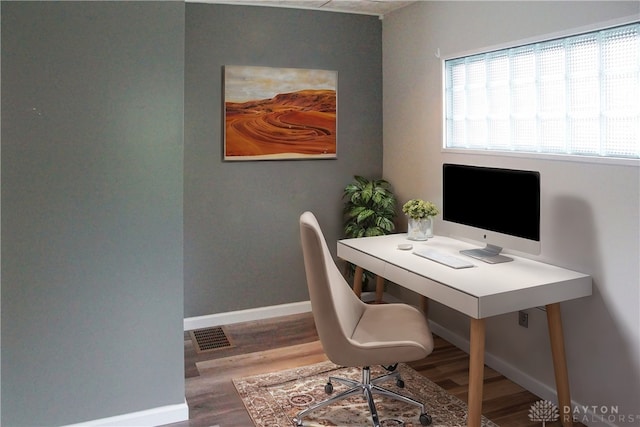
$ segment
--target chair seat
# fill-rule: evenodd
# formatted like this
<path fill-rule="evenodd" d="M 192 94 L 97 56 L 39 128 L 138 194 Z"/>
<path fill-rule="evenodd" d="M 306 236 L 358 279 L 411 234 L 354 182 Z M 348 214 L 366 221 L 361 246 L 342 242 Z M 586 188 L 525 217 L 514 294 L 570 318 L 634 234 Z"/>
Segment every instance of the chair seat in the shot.
<path fill-rule="evenodd" d="M 384 304 L 380 305 L 369 305 L 361 317 L 351 337 L 355 344 L 360 350 L 354 360 L 354 364 L 362 366 L 364 361 L 367 361 L 369 366 L 378 365 L 389 365 L 399 362 L 407 362 L 422 359 L 431 353 L 433 349 L 433 341 L 431 333 L 422 313 L 414 307 L 404 304 Z"/>

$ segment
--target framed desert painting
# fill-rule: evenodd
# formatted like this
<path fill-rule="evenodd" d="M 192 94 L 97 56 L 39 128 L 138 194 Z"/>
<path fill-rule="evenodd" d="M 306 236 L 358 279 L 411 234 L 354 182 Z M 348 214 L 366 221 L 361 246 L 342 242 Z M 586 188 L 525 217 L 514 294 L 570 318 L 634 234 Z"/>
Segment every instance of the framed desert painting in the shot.
<path fill-rule="evenodd" d="M 245 66 L 224 66 L 224 160 L 232 161 L 253 160 L 306 159 L 327 159 L 336 158 L 337 152 L 337 71 Z"/>

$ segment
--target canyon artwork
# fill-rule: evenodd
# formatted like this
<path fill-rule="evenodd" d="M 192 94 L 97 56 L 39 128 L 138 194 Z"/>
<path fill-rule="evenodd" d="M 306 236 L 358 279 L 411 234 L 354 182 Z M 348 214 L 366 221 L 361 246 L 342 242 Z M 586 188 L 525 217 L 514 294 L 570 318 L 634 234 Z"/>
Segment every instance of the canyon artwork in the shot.
<path fill-rule="evenodd" d="M 224 154 L 225 160 L 265 160 L 323 158 L 335 158 L 337 153 L 336 131 L 337 81 L 337 74 L 331 71 L 260 67 L 235 67 L 225 67 L 225 139 Z"/>

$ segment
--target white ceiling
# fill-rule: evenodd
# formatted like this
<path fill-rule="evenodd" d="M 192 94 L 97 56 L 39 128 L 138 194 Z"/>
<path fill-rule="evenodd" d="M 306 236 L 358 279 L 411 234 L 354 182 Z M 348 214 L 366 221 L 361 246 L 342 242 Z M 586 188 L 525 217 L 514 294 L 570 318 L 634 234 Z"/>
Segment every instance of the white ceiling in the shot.
<path fill-rule="evenodd" d="M 185 0 L 190 2 L 213 3 L 243 5 L 253 5 L 321 10 L 340 12 L 364 14 L 382 16 L 394 10 L 407 6 L 416 1 L 386 0 Z"/>

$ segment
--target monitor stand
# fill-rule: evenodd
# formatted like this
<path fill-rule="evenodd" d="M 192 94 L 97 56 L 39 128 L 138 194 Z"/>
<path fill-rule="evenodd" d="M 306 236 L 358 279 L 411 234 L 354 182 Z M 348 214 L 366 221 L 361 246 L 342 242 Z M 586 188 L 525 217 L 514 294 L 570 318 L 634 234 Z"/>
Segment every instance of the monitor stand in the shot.
<path fill-rule="evenodd" d="M 465 250 L 461 250 L 460 253 L 480 260 L 487 263 L 494 264 L 508 262 L 513 261 L 513 258 L 508 257 L 500 254 L 502 248 L 498 246 L 487 244 L 485 248 L 471 249 Z"/>

